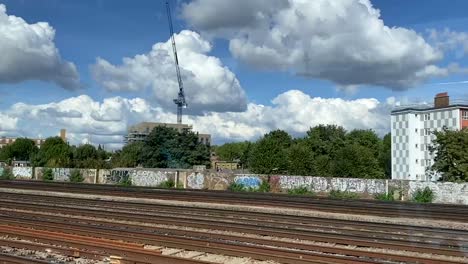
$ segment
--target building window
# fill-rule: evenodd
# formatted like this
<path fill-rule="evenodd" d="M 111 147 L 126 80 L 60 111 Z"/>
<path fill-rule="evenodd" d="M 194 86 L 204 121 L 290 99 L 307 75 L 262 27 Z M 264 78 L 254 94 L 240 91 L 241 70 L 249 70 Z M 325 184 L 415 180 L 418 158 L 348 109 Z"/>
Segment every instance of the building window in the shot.
<path fill-rule="evenodd" d="M 415 163 L 418 163 L 418 159 L 414 160 L 417 162 Z"/>
<path fill-rule="evenodd" d="M 431 135 L 431 130 L 427 128 L 425 129 L 424 130 L 424 134 L 427 136 Z"/>
<path fill-rule="evenodd" d="M 415 147 L 418 148 L 418 144 L 415 144 Z"/>
<path fill-rule="evenodd" d="M 427 120 L 425 121 L 430 120 L 430 114 L 425 114 L 424 116 L 424 120 Z"/>
<path fill-rule="evenodd" d="M 418 133 L 418 129 L 416 127 L 415 132 L 416 133 Z"/>
<path fill-rule="evenodd" d="M 462 113 L 462 119 L 464 120 L 468 120 L 468 110 L 464 110 Z"/>

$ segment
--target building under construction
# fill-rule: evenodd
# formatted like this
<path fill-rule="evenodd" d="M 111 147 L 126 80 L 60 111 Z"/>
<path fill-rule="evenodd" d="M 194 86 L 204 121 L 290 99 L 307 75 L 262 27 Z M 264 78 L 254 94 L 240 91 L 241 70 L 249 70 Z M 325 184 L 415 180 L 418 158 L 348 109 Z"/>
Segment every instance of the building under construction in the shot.
<path fill-rule="evenodd" d="M 125 136 L 125 142 L 128 143 L 136 142 L 140 141 L 144 141 L 155 127 L 161 126 L 175 129 L 179 132 L 185 132 L 192 131 L 193 126 L 186 124 L 163 123 L 153 122 L 142 122 L 129 127 L 127 136 Z M 203 144 L 207 145 L 211 145 L 211 134 L 203 134 L 197 133 L 199 141 Z"/>

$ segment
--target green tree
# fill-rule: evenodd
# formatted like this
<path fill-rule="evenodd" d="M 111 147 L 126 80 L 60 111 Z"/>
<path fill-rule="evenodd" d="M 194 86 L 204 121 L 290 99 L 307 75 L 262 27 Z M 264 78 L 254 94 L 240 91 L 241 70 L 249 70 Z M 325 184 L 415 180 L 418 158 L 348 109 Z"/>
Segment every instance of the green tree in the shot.
<path fill-rule="evenodd" d="M 144 142 L 133 142 L 135 143 L 130 143 L 124 146 L 121 150 L 114 152 L 111 158 L 111 163 L 112 167 L 135 167 L 141 164 L 142 153 L 144 144 Z"/>
<path fill-rule="evenodd" d="M 342 127 L 334 125 L 320 125 L 310 129 L 307 133 L 305 140 L 306 143 L 314 155 L 314 171 L 317 175 L 324 176 L 333 176 L 333 168 L 336 158 L 338 152 L 344 147 L 346 139 L 346 130 Z"/>
<path fill-rule="evenodd" d="M 15 142 L 2 148 L 0 152 L 0 160 L 6 160 L 4 161 L 13 160 L 23 160 L 30 161 L 35 154 L 37 153 L 38 149 L 34 142 L 30 139 L 26 138 L 18 138 Z"/>
<path fill-rule="evenodd" d="M 456 131 L 445 129 L 434 133 L 436 137 L 433 142 L 433 145 L 430 152 L 435 153 L 434 163 L 431 168 L 432 172 L 441 174 L 442 176 L 441 181 L 456 181 L 454 182 L 462 181 L 464 182 L 468 181 L 468 130 L 466 128 L 460 131 Z"/>
<path fill-rule="evenodd" d="M 384 136 L 382 143 L 382 149 L 379 156 L 379 162 L 381 167 L 383 168 L 384 172 L 386 178 L 391 178 L 392 171 L 391 158 L 391 134 L 389 133 Z"/>
<path fill-rule="evenodd" d="M 106 152 L 99 146 L 97 150 L 93 145 L 86 144 L 76 147 L 72 147 L 73 151 L 73 155 L 75 167 L 80 168 L 98 168 L 98 169 L 106 167 L 106 161 L 105 163 L 106 156 Z"/>
<path fill-rule="evenodd" d="M 288 158 L 289 164 L 288 162 L 289 169 L 288 167 L 288 172 L 293 175 L 316 175 L 314 163 L 314 154 L 308 146 L 304 142 L 304 140 L 299 140 L 288 149 Z"/>
<path fill-rule="evenodd" d="M 288 170 L 288 161 L 287 148 L 289 148 L 292 143 L 292 137 L 284 131 L 277 130 L 271 132 L 267 134 L 256 143 L 251 155 L 250 162 L 250 168 L 254 173 L 269 174 L 275 171 L 279 171 L 280 172 Z"/>
<path fill-rule="evenodd" d="M 384 178 L 384 172 L 382 167 L 381 167 L 377 158 L 374 154 L 375 151 L 373 149 L 363 146 L 356 142 L 350 142 L 342 148 L 337 153 L 333 167 L 333 174 L 337 177 L 364 178 Z"/>
<path fill-rule="evenodd" d="M 63 141 L 60 137 L 51 137 L 46 139 L 44 143 L 42 144 L 40 149 L 35 157 L 34 162 L 35 166 L 60 167 L 69 167 L 72 163 L 73 154 L 71 149 L 69 145 Z"/>
<path fill-rule="evenodd" d="M 179 132 L 174 129 L 160 126 L 162 127 L 155 127 L 144 143 L 140 157 L 143 162 L 143 167 L 176 168 L 189 168 L 195 165 L 209 165 L 210 147 L 203 144 L 198 140 L 198 135 L 190 131 Z"/>
<path fill-rule="evenodd" d="M 252 151 L 253 145 L 251 142 L 245 141 L 244 142 L 240 142 L 226 143 L 220 146 L 215 147 L 214 150 L 221 160 L 228 161 L 238 161 L 244 168 L 248 168 L 248 162 Z"/>

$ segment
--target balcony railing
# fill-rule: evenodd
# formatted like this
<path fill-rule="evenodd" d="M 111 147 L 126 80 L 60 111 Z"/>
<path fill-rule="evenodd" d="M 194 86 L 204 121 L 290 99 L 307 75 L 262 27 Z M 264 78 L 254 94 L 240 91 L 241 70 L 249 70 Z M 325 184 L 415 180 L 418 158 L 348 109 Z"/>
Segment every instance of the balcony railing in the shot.
<path fill-rule="evenodd" d="M 434 103 L 421 102 L 421 103 L 408 104 L 404 105 L 396 106 L 392 108 L 392 111 L 397 111 L 407 109 L 422 110 L 434 108 Z M 464 105 L 468 106 L 468 99 L 452 99 L 454 100 L 450 100 L 450 102 L 449 106 Z"/>

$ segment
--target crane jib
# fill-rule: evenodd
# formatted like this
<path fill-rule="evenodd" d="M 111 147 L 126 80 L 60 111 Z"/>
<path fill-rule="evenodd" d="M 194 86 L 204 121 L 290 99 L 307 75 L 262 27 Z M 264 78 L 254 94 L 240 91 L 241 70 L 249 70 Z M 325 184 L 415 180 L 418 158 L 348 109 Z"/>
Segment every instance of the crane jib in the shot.
<path fill-rule="evenodd" d="M 166 2 L 166 6 L 169 25 L 170 32 L 173 51 L 175 63 L 177 79 L 179 88 L 178 98 L 173 100 L 174 102 L 177 106 L 177 123 L 180 124 L 182 123 L 182 108 L 183 108 L 187 107 L 187 103 L 186 103 L 184 90 L 179 65 L 175 40 L 173 29 L 171 14 L 170 9 L 169 2 Z"/>

